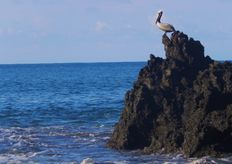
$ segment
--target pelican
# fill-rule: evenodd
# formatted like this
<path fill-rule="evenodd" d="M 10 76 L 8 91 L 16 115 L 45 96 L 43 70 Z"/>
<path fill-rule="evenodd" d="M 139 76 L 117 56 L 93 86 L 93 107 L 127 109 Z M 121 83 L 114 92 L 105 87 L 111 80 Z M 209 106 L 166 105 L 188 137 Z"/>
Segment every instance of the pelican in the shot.
<path fill-rule="evenodd" d="M 167 32 L 174 32 L 175 30 L 175 29 L 171 24 L 165 23 L 161 23 L 160 19 L 161 19 L 163 12 L 164 11 L 158 11 L 158 13 L 157 18 L 155 24 L 156 22 L 156 24 L 159 28 L 160 29 L 164 31 L 166 35 Z"/>

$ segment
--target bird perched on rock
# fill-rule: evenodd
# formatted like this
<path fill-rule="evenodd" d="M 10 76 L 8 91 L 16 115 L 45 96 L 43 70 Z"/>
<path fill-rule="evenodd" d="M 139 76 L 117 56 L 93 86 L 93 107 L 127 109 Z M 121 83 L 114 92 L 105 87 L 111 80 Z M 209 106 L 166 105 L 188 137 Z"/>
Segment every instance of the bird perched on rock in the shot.
<path fill-rule="evenodd" d="M 156 20 L 155 24 L 156 22 L 156 24 L 159 28 L 160 29 L 164 31 L 166 35 L 167 32 L 174 32 L 175 30 L 175 29 L 171 24 L 165 23 L 161 23 L 161 20 L 160 22 L 163 13 L 164 12 L 160 10 L 161 11 L 158 11 L 157 17 Z"/>

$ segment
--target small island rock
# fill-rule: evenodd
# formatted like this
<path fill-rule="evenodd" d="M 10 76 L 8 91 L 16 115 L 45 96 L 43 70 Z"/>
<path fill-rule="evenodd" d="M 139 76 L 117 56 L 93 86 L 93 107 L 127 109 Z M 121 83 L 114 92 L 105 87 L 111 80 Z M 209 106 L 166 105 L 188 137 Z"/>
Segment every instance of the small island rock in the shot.
<path fill-rule="evenodd" d="M 130 150 L 141 149 L 147 153 L 182 153 L 189 157 L 199 157 L 207 155 L 219 157 L 227 155 L 232 153 L 232 64 L 229 62 L 218 62 L 213 60 L 209 57 L 204 55 L 204 48 L 200 42 L 188 37 L 185 33 L 175 31 L 170 38 L 164 35 L 162 40 L 166 56 L 166 60 L 150 54 L 150 59 L 147 64 L 139 73 L 138 78 L 131 90 L 126 93 L 125 100 L 125 107 L 110 139 L 108 143 L 111 148 Z"/>

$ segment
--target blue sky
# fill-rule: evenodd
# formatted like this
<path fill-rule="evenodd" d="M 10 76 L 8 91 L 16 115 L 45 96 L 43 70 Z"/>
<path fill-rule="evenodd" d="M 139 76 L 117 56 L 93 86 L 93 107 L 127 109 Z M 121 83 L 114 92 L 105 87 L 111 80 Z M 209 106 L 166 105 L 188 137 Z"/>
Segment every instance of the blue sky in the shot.
<path fill-rule="evenodd" d="M 172 23 L 176 29 L 184 32 L 195 39 L 200 40 L 205 47 L 205 54 L 217 60 L 231 60 L 232 52 L 232 23 L 231 19 L 232 11 L 232 0 L 178 0 L 174 1 L 166 0 L 0 0 L 0 63 L 49 63 L 72 62 L 95 62 L 128 61 L 146 61 L 151 53 L 157 56 L 164 57 L 163 45 L 161 43 L 162 33 L 153 23 L 156 12 L 161 9 L 165 12 L 162 21 Z"/>

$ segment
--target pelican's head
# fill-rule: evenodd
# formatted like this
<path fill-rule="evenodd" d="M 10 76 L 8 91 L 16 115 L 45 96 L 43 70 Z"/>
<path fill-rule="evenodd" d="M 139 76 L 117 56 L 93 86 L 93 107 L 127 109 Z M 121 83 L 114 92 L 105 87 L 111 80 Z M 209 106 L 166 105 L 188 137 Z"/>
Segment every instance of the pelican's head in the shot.
<path fill-rule="evenodd" d="M 162 16 L 163 12 L 162 10 L 159 10 L 158 13 L 159 16 Z"/>

